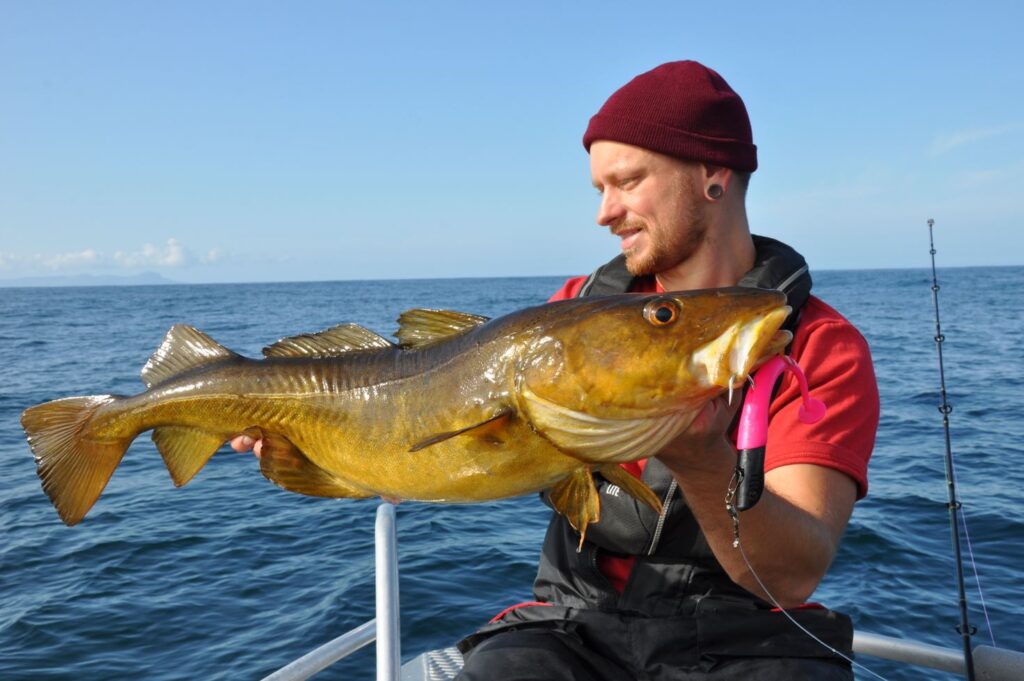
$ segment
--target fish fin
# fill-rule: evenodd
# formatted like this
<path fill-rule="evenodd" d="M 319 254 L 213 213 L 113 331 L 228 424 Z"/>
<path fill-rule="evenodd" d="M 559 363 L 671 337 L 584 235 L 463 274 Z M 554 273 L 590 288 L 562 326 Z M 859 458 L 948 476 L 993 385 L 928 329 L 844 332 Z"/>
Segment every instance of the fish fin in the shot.
<path fill-rule="evenodd" d="M 351 351 L 386 348 L 395 346 L 391 342 L 370 330 L 356 324 L 341 324 L 316 333 L 298 335 L 282 339 L 263 349 L 263 356 L 268 357 L 292 357 L 323 358 L 337 356 Z"/>
<path fill-rule="evenodd" d="M 351 486 L 315 464 L 289 440 L 284 436 L 272 433 L 263 433 L 260 457 L 260 468 L 264 476 L 279 486 L 289 491 L 312 496 L 327 497 L 366 498 L 374 495 L 365 491 Z"/>
<path fill-rule="evenodd" d="M 457 430 L 436 434 L 416 443 L 410 448 L 408 452 L 416 452 L 435 444 L 463 434 L 471 434 L 481 437 L 496 439 L 496 444 L 500 439 L 499 433 L 506 428 L 514 410 L 506 408 L 483 421 Z"/>
<path fill-rule="evenodd" d="M 598 468 L 598 472 L 610 483 L 617 485 L 639 501 L 647 505 L 656 513 L 660 515 L 662 511 L 662 502 L 649 486 L 640 479 L 635 477 L 618 464 L 607 464 Z"/>
<path fill-rule="evenodd" d="M 176 324 L 169 330 L 160 346 L 148 360 L 141 373 L 145 385 L 150 388 L 189 370 L 227 359 L 240 357 L 195 328 L 181 324 Z"/>
<path fill-rule="evenodd" d="M 551 488 L 548 499 L 556 511 L 565 516 L 572 527 L 580 532 L 580 541 L 578 551 L 582 549 L 587 527 L 591 523 L 597 523 L 600 517 L 600 501 L 591 472 L 587 467 L 580 467 Z"/>
<path fill-rule="evenodd" d="M 229 434 L 213 433 L 196 428 L 177 426 L 162 426 L 153 430 L 152 437 L 177 488 L 187 484 L 229 438 Z"/>
<path fill-rule="evenodd" d="M 80 522 L 99 497 L 135 436 L 113 440 L 99 440 L 91 437 L 90 423 L 97 409 L 119 398 L 108 395 L 65 398 L 25 409 L 21 417 L 21 421 L 37 464 L 37 472 L 42 481 L 42 486 L 63 521 L 70 526 Z"/>
<path fill-rule="evenodd" d="M 399 329 L 396 335 L 401 346 L 410 347 L 420 346 L 460 335 L 489 321 L 488 317 L 455 311 L 414 308 L 401 313 L 399 320 Z"/>

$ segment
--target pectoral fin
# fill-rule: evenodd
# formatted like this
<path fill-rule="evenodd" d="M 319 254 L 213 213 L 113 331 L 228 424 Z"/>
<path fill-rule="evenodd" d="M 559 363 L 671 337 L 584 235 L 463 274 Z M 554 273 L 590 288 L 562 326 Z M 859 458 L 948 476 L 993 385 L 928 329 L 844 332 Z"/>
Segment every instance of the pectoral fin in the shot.
<path fill-rule="evenodd" d="M 632 475 L 618 464 L 609 464 L 599 467 L 598 472 L 609 482 L 616 485 L 641 502 L 645 504 L 660 515 L 662 511 L 662 503 L 655 493 L 641 480 Z"/>
<path fill-rule="evenodd" d="M 582 549 L 587 527 L 590 523 L 599 521 L 600 515 L 600 503 L 594 481 L 589 469 L 582 467 L 575 470 L 572 474 L 555 485 L 550 492 L 549 500 L 553 507 L 567 519 L 574 529 L 580 532 L 580 540 L 578 551 Z"/>
<path fill-rule="evenodd" d="M 279 486 L 289 491 L 312 496 L 336 498 L 366 498 L 374 495 L 365 491 L 351 486 L 315 464 L 289 440 L 283 436 L 271 433 L 264 433 L 262 437 L 262 447 L 260 451 L 260 468 L 263 475 Z"/>
<path fill-rule="evenodd" d="M 462 428 L 433 435 L 414 444 L 408 451 L 416 452 L 430 446 L 460 435 L 471 434 L 478 437 L 493 438 L 496 443 L 500 442 L 500 434 L 507 426 L 510 419 L 514 412 L 512 409 L 504 409 L 481 422 Z"/>
<path fill-rule="evenodd" d="M 165 463 L 176 486 L 180 487 L 189 482 L 227 440 L 230 435 L 214 433 L 195 428 L 176 426 L 162 426 L 153 430 L 152 438 Z"/>

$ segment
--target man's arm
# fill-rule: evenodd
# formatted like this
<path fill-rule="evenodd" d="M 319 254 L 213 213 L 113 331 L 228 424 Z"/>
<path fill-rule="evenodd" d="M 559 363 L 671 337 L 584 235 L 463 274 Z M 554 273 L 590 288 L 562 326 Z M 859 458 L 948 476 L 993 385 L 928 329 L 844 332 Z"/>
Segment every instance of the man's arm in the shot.
<path fill-rule="evenodd" d="M 739 530 L 742 547 L 757 574 L 780 605 L 792 608 L 808 599 L 823 577 L 833 558 L 856 499 L 857 487 L 852 479 L 840 471 L 811 464 L 793 464 L 770 470 L 765 477 L 765 492 L 755 507 L 740 514 Z M 733 581 L 762 598 L 768 598 L 748 569 L 739 550 L 733 547 L 734 526 L 725 504 L 726 493 L 736 465 L 736 451 L 724 434 L 735 412 L 720 398 L 705 409 L 687 432 L 666 448 L 658 457 L 673 473 L 714 554 Z"/>

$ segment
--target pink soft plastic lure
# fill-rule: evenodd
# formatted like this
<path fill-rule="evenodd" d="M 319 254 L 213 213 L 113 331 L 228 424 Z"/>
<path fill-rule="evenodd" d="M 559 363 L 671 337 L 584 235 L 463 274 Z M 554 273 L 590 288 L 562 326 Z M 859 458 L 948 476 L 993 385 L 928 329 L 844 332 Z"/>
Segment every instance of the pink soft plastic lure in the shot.
<path fill-rule="evenodd" d="M 741 412 L 737 435 L 738 461 L 738 477 L 735 506 L 738 510 L 743 511 L 753 507 L 760 498 L 764 487 L 764 461 L 767 436 L 769 405 L 776 381 L 783 372 L 788 370 L 797 378 L 803 402 L 799 411 L 799 418 L 804 423 L 810 424 L 819 421 L 826 414 L 826 405 L 821 401 L 810 397 L 806 377 L 797 363 L 788 356 L 777 356 L 761 366 L 753 376 L 752 385 L 747 392 Z"/>

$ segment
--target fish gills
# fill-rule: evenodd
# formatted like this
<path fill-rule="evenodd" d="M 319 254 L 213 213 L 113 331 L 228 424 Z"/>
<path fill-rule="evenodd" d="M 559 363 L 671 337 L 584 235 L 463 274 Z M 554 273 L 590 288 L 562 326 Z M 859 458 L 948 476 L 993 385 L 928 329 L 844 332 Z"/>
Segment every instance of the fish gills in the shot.
<path fill-rule="evenodd" d="M 66 525 L 75 525 L 83 518 L 98 498 L 134 437 L 107 440 L 90 437 L 91 422 L 96 411 L 101 407 L 115 402 L 117 398 L 109 394 L 61 399 L 32 407 L 24 412 L 21 420 L 37 463 L 37 471 L 42 481 L 42 487 Z"/>

